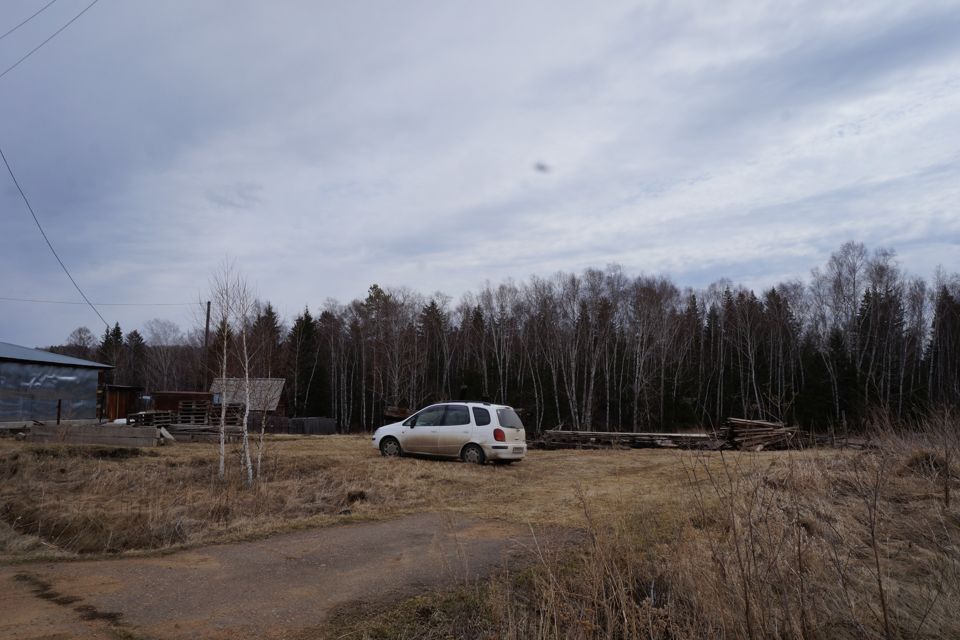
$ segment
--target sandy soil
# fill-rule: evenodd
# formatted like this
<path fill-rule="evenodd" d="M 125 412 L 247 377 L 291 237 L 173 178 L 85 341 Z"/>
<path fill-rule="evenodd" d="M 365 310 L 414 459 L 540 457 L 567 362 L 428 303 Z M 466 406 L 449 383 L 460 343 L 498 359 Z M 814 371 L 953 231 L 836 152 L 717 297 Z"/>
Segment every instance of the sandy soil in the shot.
<path fill-rule="evenodd" d="M 333 609 L 351 603 L 397 600 L 426 590 L 467 583 L 502 567 L 517 567 L 535 558 L 532 529 L 514 523 L 470 518 L 456 514 L 422 513 L 389 521 L 348 525 L 290 533 L 256 541 L 205 547 L 157 557 L 0 566 L 0 638 L 26 639 L 139 637 L 152 638 L 285 638 L 321 626 Z M 554 544 L 562 537 L 555 531 L 537 531 L 538 544 Z"/>

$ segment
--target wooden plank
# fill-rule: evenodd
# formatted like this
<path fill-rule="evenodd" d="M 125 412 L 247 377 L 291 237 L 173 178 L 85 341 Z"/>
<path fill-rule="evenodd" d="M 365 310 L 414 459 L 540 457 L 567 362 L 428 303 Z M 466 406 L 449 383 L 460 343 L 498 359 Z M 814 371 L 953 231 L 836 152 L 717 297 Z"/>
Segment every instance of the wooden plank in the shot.
<path fill-rule="evenodd" d="M 708 439 L 712 437 L 710 434 L 695 432 L 696 433 L 668 433 L 646 432 L 608 432 L 586 431 L 572 431 L 548 430 L 543 432 L 544 435 L 569 436 L 579 438 L 584 436 L 593 437 L 607 437 L 648 438 L 663 438 L 665 437 L 672 438 Z"/>
<path fill-rule="evenodd" d="M 118 425 L 38 425 L 31 428 L 27 441 L 43 443 L 80 444 L 116 446 L 127 446 L 136 447 L 153 446 L 157 445 L 158 431 L 157 427 L 144 427 L 140 428 Z"/>
<path fill-rule="evenodd" d="M 102 425 L 36 425 L 31 428 L 31 433 L 40 434 L 44 433 L 55 434 L 80 434 L 101 436 L 134 437 L 142 435 L 149 435 L 156 438 L 158 428 L 154 426 L 146 427 L 136 427 L 124 425 L 104 424 Z"/>
<path fill-rule="evenodd" d="M 760 426 L 781 428 L 785 426 L 785 424 L 781 422 L 775 422 L 758 420 L 754 420 L 738 418 L 726 418 L 726 423 L 731 424 L 749 426 L 753 425 Z"/>
<path fill-rule="evenodd" d="M 157 445 L 157 439 L 144 437 L 134 438 L 123 438 L 107 436 L 85 436 L 69 435 L 61 438 L 56 437 L 30 434 L 27 438 L 27 442 L 42 443 L 49 443 L 83 445 L 97 445 L 112 446 L 135 447 L 151 447 Z"/>
<path fill-rule="evenodd" d="M 143 441 L 150 441 L 155 440 L 158 436 L 156 432 L 125 435 L 119 435 L 88 433 L 79 433 L 66 431 L 58 433 L 44 432 L 31 432 L 28 436 L 32 439 L 45 439 L 51 441 L 93 439 L 132 440 Z"/>

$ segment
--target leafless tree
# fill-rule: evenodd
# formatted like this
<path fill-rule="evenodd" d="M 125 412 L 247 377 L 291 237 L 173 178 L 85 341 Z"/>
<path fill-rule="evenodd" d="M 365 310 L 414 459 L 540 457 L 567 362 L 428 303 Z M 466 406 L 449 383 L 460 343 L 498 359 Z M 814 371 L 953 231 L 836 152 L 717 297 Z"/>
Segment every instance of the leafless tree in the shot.
<path fill-rule="evenodd" d="M 144 324 L 144 332 L 148 349 L 147 356 L 149 367 L 148 382 L 151 388 L 157 390 L 175 389 L 176 382 L 181 376 L 177 370 L 180 359 L 180 353 L 185 337 L 177 324 L 168 320 L 158 319 L 153 319 Z"/>

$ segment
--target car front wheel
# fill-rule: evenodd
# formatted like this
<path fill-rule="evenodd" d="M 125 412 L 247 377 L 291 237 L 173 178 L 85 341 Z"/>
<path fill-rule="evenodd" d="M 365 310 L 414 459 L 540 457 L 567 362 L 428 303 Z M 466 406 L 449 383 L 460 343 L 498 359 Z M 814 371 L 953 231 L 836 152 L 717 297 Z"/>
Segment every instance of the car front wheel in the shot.
<path fill-rule="evenodd" d="M 469 444 L 463 449 L 462 456 L 463 461 L 474 464 L 483 464 L 485 460 L 485 456 L 482 449 L 478 446 L 473 444 Z"/>
<path fill-rule="evenodd" d="M 402 455 L 402 450 L 399 443 L 395 438 L 388 437 L 381 440 L 379 448 L 382 455 L 386 457 L 398 457 Z"/>

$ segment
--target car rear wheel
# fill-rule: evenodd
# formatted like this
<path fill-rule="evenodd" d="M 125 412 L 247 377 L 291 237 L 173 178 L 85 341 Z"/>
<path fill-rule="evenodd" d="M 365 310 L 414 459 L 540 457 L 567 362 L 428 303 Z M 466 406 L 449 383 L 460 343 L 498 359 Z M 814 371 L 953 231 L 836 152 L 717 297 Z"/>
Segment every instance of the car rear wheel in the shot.
<path fill-rule="evenodd" d="M 398 441 L 394 438 L 390 437 L 386 437 L 381 440 L 379 447 L 382 455 L 386 457 L 398 457 L 402 455 L 402 450 Z"/>
<path fill-rule="evenodd" d="M 482 449 L 478 446 L 474 444 L 470 444 L 463 448 L 461 456 L 464 462 L 475 464 L 483 464 L 485 460 L 485 456 Z"/>

